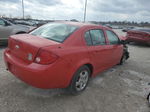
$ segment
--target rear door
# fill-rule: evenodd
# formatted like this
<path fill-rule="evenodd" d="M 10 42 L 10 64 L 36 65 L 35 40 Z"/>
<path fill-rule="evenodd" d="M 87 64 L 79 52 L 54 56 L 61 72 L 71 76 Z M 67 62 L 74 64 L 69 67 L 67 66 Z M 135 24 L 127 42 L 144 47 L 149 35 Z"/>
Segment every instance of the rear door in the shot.
<path fill-rule="evenodd" d="M 110 56 L 112 52 L 110 47 L 106 44 L 106 39 L 104 35 L 103 29 L 90 29 L 92 30 L 87 30 L 84 35 L 84 37 L 86 41 L 87 45 L 87 50 L 88 48 L 90 58 L 92 63 L 94 66 L 95 72 L 99 72 L 109 67 L 110 65 Z"/>
<path fill-rule="evenodd" d="M 120 39 L 119 38 L 113 31 L 109 30 L 105 30 L 105 33 L 109 42 L 109 45 L 106 45 L 110 48 L 111 48 L 112 53 L 111 54 L 110 61 L 110 65 L 114 65 L 119 63 L 121 58 L 123 54 L 123 46 L 124 45 L 120 44 Z"/>

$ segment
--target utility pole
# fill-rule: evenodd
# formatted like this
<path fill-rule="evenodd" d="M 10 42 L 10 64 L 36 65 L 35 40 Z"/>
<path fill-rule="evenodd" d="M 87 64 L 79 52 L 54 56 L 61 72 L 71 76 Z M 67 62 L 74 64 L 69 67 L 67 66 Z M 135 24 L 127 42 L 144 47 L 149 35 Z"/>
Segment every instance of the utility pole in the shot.
<path fill-rule="evenodd" d="M 84 23 L 86 19 L 86 10 L 87 4 L 87 0 L 85 0 L 85 5 L 84 9 L 85 7 L 84 12 Z"/>
<path fill-rule="evenodd" d="M 22 0 L 22 8 L 23 20 L 24 18 L 24 1 Z"/>

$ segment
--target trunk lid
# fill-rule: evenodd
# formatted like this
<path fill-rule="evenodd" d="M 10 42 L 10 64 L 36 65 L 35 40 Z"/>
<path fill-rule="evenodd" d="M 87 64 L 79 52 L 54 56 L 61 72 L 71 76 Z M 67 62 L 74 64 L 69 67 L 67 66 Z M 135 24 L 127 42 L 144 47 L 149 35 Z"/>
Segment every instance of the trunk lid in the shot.
<path fill-rule="evenodd" d="M 42 38 L 28 34 L 20 34 L 18 35 L 14 35 L 9 38 L 9 41 L 8 46 L 10 50 L 11 54 L 18 58 L 22 59 L 24 61 L 29 63 L 34 61 L 35 58 L 40 48 L 53 45 L 60 44 L 60 43 L 53 41 L 43 38 Z"/>

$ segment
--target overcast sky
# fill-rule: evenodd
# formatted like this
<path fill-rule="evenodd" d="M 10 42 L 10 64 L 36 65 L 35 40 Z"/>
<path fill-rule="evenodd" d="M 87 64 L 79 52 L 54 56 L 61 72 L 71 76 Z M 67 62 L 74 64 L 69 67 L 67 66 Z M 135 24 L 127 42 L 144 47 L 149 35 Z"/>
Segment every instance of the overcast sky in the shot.
<path fill-rule="evenodd" d="M 134 21 L 138 22 L 145 21 L 150 22 L 150 0 L 88 0 L 87 7 L 87 12 L 86 21 Z M 76 19 L 82 21 L 83 21 L 84 5 L 85 0 L 24 0 L 25 11 L 25 15 L 31 15 L 33 19 L 34 18 L 39 19 L 46 19 L 65 20 Z M 22 13 L 21 0 L 0 0 L 0 15 L 5 15 L 15 17 L 22 17 Z"/>

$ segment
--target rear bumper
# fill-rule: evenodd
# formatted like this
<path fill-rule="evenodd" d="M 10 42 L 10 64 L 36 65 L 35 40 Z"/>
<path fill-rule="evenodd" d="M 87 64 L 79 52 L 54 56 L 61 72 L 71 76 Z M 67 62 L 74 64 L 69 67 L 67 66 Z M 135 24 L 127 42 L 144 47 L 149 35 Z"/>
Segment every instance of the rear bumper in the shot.
<path fill-rule="evenodd" d="M 150 38 L 140 38 L 131 36 L 127 36 L 127 41 L 132 42 L 136 42 L 149 44 L 150 46 Z"/>
<path fill-rule="evenodd" d="M 8 70 L 17 77 L 26 83 L 35 87 L 40 88 L 46 89 L 51 88 L 64 88 L 68 86 L 70 81 L 71 75 L 67 74 L 70 73 L 68 68 L 71 66 L 65 61 L 61 59 L 60 59 L 56 62 L 52 64 L 48 65 L 41 65 L 36 63 L 26 64 L 21 60 L 12 55 L 11 54 L 9 51 L 5 50 L 4 53 L 4 59 Z"/>

